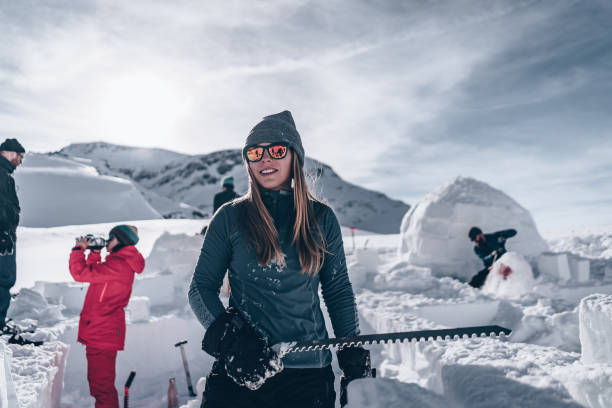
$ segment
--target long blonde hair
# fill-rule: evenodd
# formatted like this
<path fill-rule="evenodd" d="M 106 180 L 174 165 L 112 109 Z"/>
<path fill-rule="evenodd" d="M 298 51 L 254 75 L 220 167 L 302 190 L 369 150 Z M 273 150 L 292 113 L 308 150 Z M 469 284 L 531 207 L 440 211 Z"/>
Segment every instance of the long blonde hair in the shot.
<path fill-rule="evenodd" d="M 295 210 L 295 218 L 292 241 L 296 248 L 301 266 L 301 273 L 305 273 L 311 276 L 316 276 L 323 264 L 326 245 L 324 237 L 315 216 L 313 204 L 318 201 L 309 190 L 304 173 L 299 160 L 294 153 L 292 161 L 293 190 Z M 247 161 L 246 165 L 249 176 L 249 189 L 246 195 L 238 200 L 244 203 L 243 217 L 240 222 L 249 244 L 254 246 L 257 259 L 261 265 L 266 265 L 273 261 L 281 265 L 285 264 L 284 254 L 280 246 L 278 234 L 272 218 L 263 202 L 260 189 Z"/>

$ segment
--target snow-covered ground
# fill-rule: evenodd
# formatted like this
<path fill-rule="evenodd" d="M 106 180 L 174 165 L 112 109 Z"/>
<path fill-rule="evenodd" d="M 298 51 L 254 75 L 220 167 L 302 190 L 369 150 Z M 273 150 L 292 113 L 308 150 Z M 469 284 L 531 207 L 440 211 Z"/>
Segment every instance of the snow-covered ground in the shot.
<path fill-rule="evenodd" d="M 349 407 L 580 407 L 612 407 L 612 227 L 582 233 L 544 234 L 542 253 L 523 257 L 519 251 L 507 253 L 494 268 L 483 290 L 476 290 L 452 276 L 468 277 L 478 269 L 438 270 L 439 263 L 414 262 L 402 252 L 408 238 L 422 242 L 450 225 L 460 233 L 451 208 L 460 208 L 463 214 L 474 212 L 463 192 L 461 206 L 442 206 L 448 216 L 440 217 L 440 210 L 411 215 L 414 226 L 435 225 L 436 229 L 405 228 L 403 234 L 383 235 L 343 228 L 349 271 L 357 299 L 363 333 L 415 330 L 497 324 L 514 330 L 508 339 L 477 338 L 457 340 L 371 346 L 373 364 L 378 370 L 378 379 L 357 380 L 349 386 Z M 18 229 L 18 294 L 8 314 L 25 326 L 36 324 L 39 330 L 30 338 L 47 341 L 41 348 L 0 344 L 11 377 L 0 375 L 0 386 L 11 382 L 22 407 L 80 407 L 93 405 L 87 387 L 84 348 L 76 342 L 76 325 L 86 286 L 71 282 L 66 263 L 75 237 L 87 232 L 106 234 L 113 224 Z M 137 372 L 131 394 L 131 407 L 164 407 L 169 378 L 175 377 L 181 403 L 190 408 L 199 406 L 198 400 L 189 400 L 179 349 L 173 344 L 184 339 L 194 384 L 208 372 L 213 360 L 199 349 L 203 331 L 187 306 L 186 288 L 203 240 L 197 233 L 206 221 L 178 220 L 133 221 L 140 228 L 141 242 L 137 245 L 147 259 L 146 270 L 135 282 L 133 298 L 127 309 L 128 322 L 126 350 L 119 353 L 116 385 L 120 391 L 131 369 Z M 465 259 L 476 258 L 467 244 Z M 504 265 L 514 271 L 504 279 Z M 488 205 L 478 209 L 485 217 Z M 337 377 L 341 373 L 333 362 Z"/>

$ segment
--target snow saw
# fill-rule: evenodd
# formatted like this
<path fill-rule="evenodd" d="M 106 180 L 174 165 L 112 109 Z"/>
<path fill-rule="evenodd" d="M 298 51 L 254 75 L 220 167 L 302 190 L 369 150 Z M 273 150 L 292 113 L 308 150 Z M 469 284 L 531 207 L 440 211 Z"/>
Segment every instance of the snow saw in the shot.
<path fill-rule="evenodd" d="M 496 325 L 489 325 L 487 326 L 479 326 L 458 328 L 415 331 L 362 335 L 349 337 L 333 338 L 325 340 L 319 340 L 285 343 L 278 344 L 273 347 L 281 357 L 290 353 L 337 348 L 350 347 L 373 344 L 398 343 L 406 341 L 413 343 L 431 341 L 467 339 L 485 337 L 502 338 L 510 334 L 512 330 Z M 340 401 L 342 407 L 347 406 L 347 389 L 349 381 L 341 380 Z M 376 376 L 376 371 L 372 368 L 372 377 Z"/>
<path fill-rule="evenodd" d="M 281 356 L 289 353 L 338 348 L 375 344 L 395 343 L 404 341 L 417 342 L 447 340 L 454 340 L 483 337 L 503 337 L 510 334 L 512 330 L 496 325 L 489 325 L 487 326 L 480 326 L 446 329 L 427 330 L 389 333 L 363 335 L 348 337 L 333 338 L 324 340 L 319 340 L 285 343 L 283 343 L 274 347 Z"/>

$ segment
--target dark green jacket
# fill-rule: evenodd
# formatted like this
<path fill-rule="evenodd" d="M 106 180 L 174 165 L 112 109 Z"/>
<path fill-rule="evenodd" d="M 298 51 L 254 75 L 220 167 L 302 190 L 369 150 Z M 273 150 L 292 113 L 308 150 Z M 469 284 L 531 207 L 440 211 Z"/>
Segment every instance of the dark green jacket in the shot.
<path fill-rule="evenodd" d="M 485 243 L 480 246 L 474 246 L 474 252 L 480 257 L 483 262 L 485 267 L 489 267 L 506 252 L 505 243 L 507 239 L 516 235 L 517 231 L 514 229 L 508 229 L 489 234 L 484 234 L 485 238 Z M 494 255 L 493 251 L 497 252 Z"/>
<path fill-rule="evenodd" d="M 239 195 L 232 189 L 228 188 L 216 194 L 214 197 L 213 213 L 214 213 L 224 204 L 238 197 Z"/>
<path fill-rule="evenodd" d="M 319 300 L 319 285 L 328 310 L 335 336 L 355 335 L 359 333 L 358 317 L 354 294 L 348 276 L 341 232 L 336 216 L 328 206 L 314 202 L 315 215 L 327 243 L 327 251 L 322 268 L 314 278 L 302 273 L 297 252 L 291 241 L 295 212 L 292 192 L 265 191 L 263 195 L 264 202 L 276 225 L 282 250 L 286 256 L 286 268 L 273 263 L 265 266 L 259 265 L 253 248 L 247 246 L 238 222 L 245 202 L 229 203 L 221 207 L 211 220 L 189 290 L 190 306 L 206 329 L 225 309 L 219 297 L 219 293 L 225 273 L 228 269 L 231 292 L 229 305 L 241 311 L 272 344 L 283 342 L 322 339 L 329 338 Z M 327 350 L 288 354 L 282 359 L 286 367 L 322 367 L 331 364 L 331 353 Z"/>
<path fill-rule="evenodd" d="M 15 238 L 16 230 L 19 223 L 19 218 L 20 210 L 19 201 L 16 193 L 15 184 L 12 174 L 15 168 L 6 158 L 0 155 L 0 230 L 8 232 Z"/>

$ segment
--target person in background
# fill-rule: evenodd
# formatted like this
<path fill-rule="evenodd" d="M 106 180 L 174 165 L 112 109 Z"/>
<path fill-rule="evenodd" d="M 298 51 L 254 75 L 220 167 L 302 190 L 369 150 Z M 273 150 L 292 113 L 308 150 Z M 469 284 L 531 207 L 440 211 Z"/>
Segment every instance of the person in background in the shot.
<path fill-rule="evenodd" d="M 23 146 L 15 139 L 6 139 L 0 146 L 0 332 L 4 332 L 7 312 L 11 302 L 10 290 L 16 282 L 16 232 L 20 216 L 20 207 L 12 174 L 18 166 L 22 164 L 25 153 Z"/>
<path fill-rule="evenodd" d="M 213 209 L 213 214 L 217 212 L 220 207 L 227 202 L 231 201 L 239 196 L 234 190 L 234 179 L 231 175 L 222 179 L 222 191 L 218 193 L 214 196 Z M 208 226 L 204 226 L 201 231 L 200 235 L 205 235 L 207 230 Z"/>
<path fill-rule="evenodd" d="M 240 196 L 234 191 L 234 178 L 231 176 L 228 177 L 225 177 L 222 181 L 222 191 L 218 193 L 214 196 L 214 207 L 213 211 L 214 213 L 224 204 Z"/>
<path fill-rule="evenodd" d="M 206 330 L 202 349 L 217 359 L 207 377 L 202 408 L 241 407 L 274 408 L 278 407 L 309 408 L 331 408 L 335 406 L 334 374 L 331 367 L 332 354 L 329 350 L 308 351 L 279 356 L 271 346 L 283 342 L 324 340 L 328 337 L 318 295 L 320 286 L 336 337 L 359 335 L 359 326 L 357 308 L 347 269 L 340 226 L 332 209 L 314 198 L 308 189 L 303 171 L 304 155 L 301 139 L 290 112 L 286 111 L 266 117 L 251 130 L 242 153 L 249 179 L 249 190 L 246 195 L 222 206 L 212 217 L 189 289 L 189 302 L 196 316 Z M 337 352 L 339 364 L 344 374 L 344 382 L 371 375 L 369 351 L 359 347 L 346 347 Z M 227 310 L 219 299 L 219 290 L 227 270 L 232 289 Z"/>
<path fill-rule="evenodd" d="M 111 229 L 106 245 L 108 254 L 103 262 L 99 249 L 91 249 L 86 260 L 85 253 L 92 241 L 84 237 L 78 238 L 70 256 L 69 266 L 70 272 L 75 281 L 90 283 L 85 299 L 79 322 L 78 341 L 86 346 L 87 376 L 91 395 L 95 398 L 95 408 L 119 408 L 118 394 L 115 385 L 115 367 L 117 351 L 123 350 L 125 344 L 126 328 L 124 309 L 127 305 L 131 295 L 135 274 L 142 272 L 146 262 L 135 246 L 139 240 L 137 228 L 133 226 L 119 225 Z"/>
<path fill-rule="evenodd" d="M 488 234 L 484 234 L 479 227 L 474 226 L 470 229 L 468 234 L 469 238 L 474 244 L 474 252 L 483 262 L 485 268 L 480 271 L 470 280 L 469 285 L 479 289 L 484 283 L 494 262 L 502 256 L 506 252 L 505 243 L 507 239 L 516 235 L 517 231 L 514 229 L 503 230 Z"/>

